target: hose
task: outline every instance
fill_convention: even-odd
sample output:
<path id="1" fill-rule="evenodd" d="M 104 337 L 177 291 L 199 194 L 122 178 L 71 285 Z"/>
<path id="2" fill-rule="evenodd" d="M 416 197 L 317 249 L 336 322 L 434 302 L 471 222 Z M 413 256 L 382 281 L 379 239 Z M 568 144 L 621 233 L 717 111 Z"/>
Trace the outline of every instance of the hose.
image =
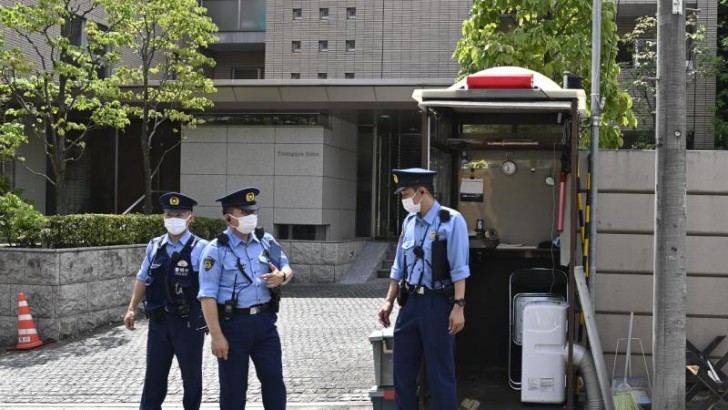
<path id="1" fill-rule="evenodd" d="M 585 387 L 587 400 L 584 409 L 591 410 L 600 410 L 604 409 L 600 386 L 595 366 L 592 357 L 583 346 L 574 343 L 573 348 L 573 356 L 574 364 L 581 372 Z M 568 346 L 565 346 L 562 355 L 565 361 L 568 357 Z"/>

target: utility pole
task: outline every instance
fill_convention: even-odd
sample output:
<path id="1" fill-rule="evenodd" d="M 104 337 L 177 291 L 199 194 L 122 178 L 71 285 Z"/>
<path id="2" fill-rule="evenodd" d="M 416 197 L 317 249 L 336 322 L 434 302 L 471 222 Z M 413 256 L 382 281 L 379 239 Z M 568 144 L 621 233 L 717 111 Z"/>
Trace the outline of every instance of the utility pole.
<path id="1" fill-rule="evenodd" d="M 668 410 L 685 409 L 686 289 L 686 78 L 686 45 L 684 7 L 683 0 L 658 0 L 657 61 L 657 75 L 655 195 L 653 315 L 653 371 L 652 408 Z"/>

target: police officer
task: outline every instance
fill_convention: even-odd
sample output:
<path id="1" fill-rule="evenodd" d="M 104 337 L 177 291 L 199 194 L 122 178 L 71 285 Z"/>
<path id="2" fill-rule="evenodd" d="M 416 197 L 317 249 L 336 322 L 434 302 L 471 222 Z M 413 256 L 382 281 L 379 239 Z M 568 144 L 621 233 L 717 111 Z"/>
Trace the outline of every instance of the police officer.
<path id="1" fill-rule="evenodd" d="M 465 279 L 470 276 L 468 263 L 469 257 L 469 243 L 465 219 L 459 212 L 442 206 L 433 197 L 433 181 L 435 172 L 419 168 L 393 169 L 393 177 L 397 193 L 401 193 L 403 207 L 409 214 L 405 217 L 394 263 L 390 275 L 391 281 L 384 304 L 379 312 L 379 320 L 387 328 L 390 324 L 389 317 L 396 297 L 401 307 L 395 326 L 393 362 L 395 396 L 397 408 L 409 410 L 417 408 L 417 377 L 421 361 L 424 355 L 433 409 L 444 410 L 454 410 L 458 408 L 454 357 L 455 334 L 464 328 Z"/>
<path id="2" fill-rule="evenodd" d="M 143 297 L 145 313 L 150 320 L 147 342 L 146 373 L 140 409 L 160 409 L 167 393 L 167 379 L 174 355 L 180 367 L 184 390 L 183 403 L 185 409 L 199 409 L 202 396 L 202 353 L 204 341 L 204 323 L 199 302 L 196 297 L 199 288 L 198 277 L 200 256 L 208 242 L 191 233 L 188 228 L 194 219 L 193 208 L 198 203 L 193 199 L 176 192 L 170 192 L 159 196 L 164 214 L 164 224 L 168 233 L 152 239 L 146 249 L 146 254 L 138 273 L 129 307 L 124 319 L 125 326 L 130 330 L 135 330 L 135 309 Z"/>
<path id="3" fill-rule="evenodd" d="M 281 342 L 276 326 L 280 286 L 290 281 L 292 273 L 288 260 L 273 236 L 257 227 L 257 197 L 260 190 L 251 187 L 239 190 L 216 200 L 222 204 L 223 219 L 229 224 L 227 230 L 209 243 L 203 252 L 199 296 L 210 333 L 212 353 L 218 358 L 220 389 L 220 409 L 245 409 L 248 380 L 249 358 L 253 361 L 257 375 L 261 383 L 263 404 L 267 410 L 283 410 L 286 406 L 286 392 L 282 373 Z"/>

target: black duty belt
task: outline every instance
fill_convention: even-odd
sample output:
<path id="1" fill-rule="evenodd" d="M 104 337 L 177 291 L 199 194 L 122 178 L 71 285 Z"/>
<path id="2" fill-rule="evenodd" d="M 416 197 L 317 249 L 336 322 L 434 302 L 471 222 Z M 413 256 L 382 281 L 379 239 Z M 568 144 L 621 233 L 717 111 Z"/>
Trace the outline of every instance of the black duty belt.
<path id="1" fill-rule="evenodd" d="M 263 304 L 254 306 L 246 308 L 241 308 L 237 307 L 233 309 L 233 315 L 255 315 L 265 311 L 271 311 L 272 308 L 270 303 Z M 225 309 L 225 305 L 221 304 L 217 304 L 219 313 L 224 314 Z"/>

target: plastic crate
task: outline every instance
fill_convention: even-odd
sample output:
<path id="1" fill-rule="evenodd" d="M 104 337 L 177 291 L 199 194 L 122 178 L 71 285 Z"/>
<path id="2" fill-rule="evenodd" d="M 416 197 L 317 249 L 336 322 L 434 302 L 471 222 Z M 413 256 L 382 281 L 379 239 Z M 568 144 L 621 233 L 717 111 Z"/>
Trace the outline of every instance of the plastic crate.
<path id="1" fill-rule="evenodd" d="M 393 330 L 392 327 L 372 332 L 369 338 L 372 345 L 375 374 L 375 382 L 377 386 L 393 386 Z"/>
<path id="2" fill-rule="evenodd" d="M 369 390 L 369 395 L 373 406 L 373 410 L 392 410 L 396 409 L 394 397 L 394 391 L 393 387 L 374 386 Z"/>

